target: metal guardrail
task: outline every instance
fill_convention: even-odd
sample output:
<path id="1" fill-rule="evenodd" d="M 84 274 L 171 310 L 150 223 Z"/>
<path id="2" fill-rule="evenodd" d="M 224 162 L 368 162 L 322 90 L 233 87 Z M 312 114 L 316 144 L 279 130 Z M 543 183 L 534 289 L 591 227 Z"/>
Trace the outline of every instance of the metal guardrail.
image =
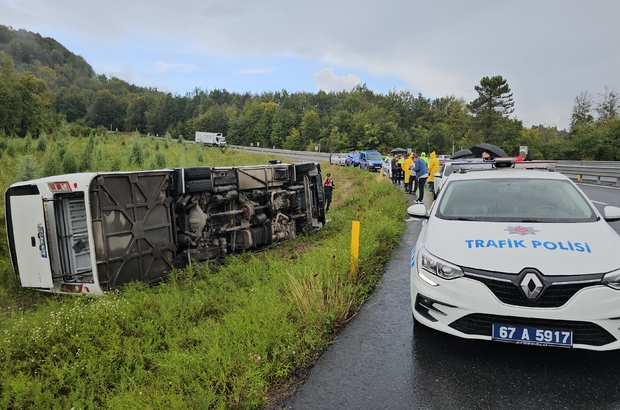
<path id="1" fill-rule="evenodd" d="M 268 153 L 284 156 L 291 155 L 297 156 L 302 155 L 308 155 L 315 156 L 323 158 L 328 159 L 331 153 L 323 152 L 301 151 L 279 149 L 252 147 L 244 146 L 228 145 L 229 148 L 233 148 L 251 152 Z"/>
<path id="2" fill-rule="evenodd" d="M 611 178 L 615 179 L 615 185 L 620 187 L 620 164 L 615 164 L 615 167 L 605 166 L 583 165 L 575 165 L 565 164 L 564 161 L 559 161 L 555 169 L 559 172 L 570 175 L 577 175 L 577 179 L 580 180 L 584 176 L 595 177 L 597 184 L 601 184 L 601 178 Z"/>

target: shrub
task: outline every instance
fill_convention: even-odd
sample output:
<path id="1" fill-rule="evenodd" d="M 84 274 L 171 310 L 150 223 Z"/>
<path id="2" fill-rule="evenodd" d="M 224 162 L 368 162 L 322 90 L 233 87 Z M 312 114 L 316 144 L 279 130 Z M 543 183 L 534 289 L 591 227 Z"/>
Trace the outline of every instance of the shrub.
<path id="1" fill-rule="evenodd" d="M 95 136 L 91 133 L 88 140 L 87 144 L 86 144 L 80 160 L 79 171 L 84 172 L 90 170 L 92 166 L 92 160 L 93 152 L 95 144 Z"/>
<path id="2" fill-rule="evenodd" d="M 16 173 L 15 180 L 18 181 L 25 181 L 37 178 L 38 165 L 36 159 L 30 155 L 25 155 L 17 159 Z"/>
<path id="3" fill-rule="evenodd" d="M 132 144 L 130 158 L 129 157 L 130 163 L 131 163 L 138 166 L 142 166 L 144 165 L 145 155 L 142 145 L 141 145 L 139 140 L 135 139 Z"/>
<path id="4" fill-rule="evenodd" d="M 7 154 L 12 157 L 15 157 L 17 149 L 16 147 L 18 142 L 18 141 L 14 139 L 10 139 L 8 142 L 7 147 Z"/>
<path id="5" fill-rule="evenodd" d="M 104 156 L 103 151 L 101 147 L 98 147 L 96 151 L 94 152 L 92 164 L 92 169 L 95 171 L 99 171 L 105 169 L 104 158 Z"/>
<path id="6" fill-rule="evenodd" d="M 159 151 L 155 154 L 154 159 L 155 169 L 161 169 L 166 168 L 166 156 L 160 151 Z"/>
<path id="7" fill-rule="evenodd" d="M 29 132 L 23 140 L 23 152 L 25 153 L 29 153 L 32 143 L 32 137 L 30 133 Z"/>
<path id="8" fill-rule="evenodd" d="M 79 167 L 76 155 L 69 151 L 64 154 L 64 156 L 62 160 L 62 164 L 63 172 L 66 173 L 75 173 L 79 171 Z"/>
<path id="9" fill-rule="evenodd" d="M 166 149 L 170 148 L 170 146 L 172 138 L 170 134 L 168 133 L 166 133 L 164 140 L 164 146 Z"/>
<path id="10" fill-rule="evenodd" d="M 39 137 L 37 143 L 37 150 L 41 152 L 45 152 L 47 148 L 47 135 L 44 133 L 42 133 Z"/>
<path id="11" fill-rule="evenodd" d="M 63 172 L 62 162 L 58 160 L 58 157 L 55 149 L 51 148 L 53 149 L 49 149 L 43 160 L 39 173 L 39 177 L 44 177 L 62 174 Z"/>
<path id="12" fill-rule="evenodd" d="M 59 160 L 63 160 L 65 155 L 67 152 L 67 141 L 64 139 L 59 139 L 57 145 L 57 150 L 58 158 Z"/>
<path id="13" fill-rule="evenodd" d="M 122 165 L 121 158 L 118 156 L 114 156 L 108 164 L 108 171 L 116 172 L 121 170 L 121 163 Z"/>

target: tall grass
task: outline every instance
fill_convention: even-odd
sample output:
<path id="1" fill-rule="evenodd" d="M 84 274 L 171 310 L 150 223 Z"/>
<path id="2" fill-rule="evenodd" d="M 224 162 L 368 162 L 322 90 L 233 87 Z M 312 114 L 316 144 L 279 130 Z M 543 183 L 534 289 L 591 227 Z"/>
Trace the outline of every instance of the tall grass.
<path id="1" fill-rule="evenodd" d="M 2 231 L 2 256 L 0 260 L 0 375 L 0 408 L 259 408 L 267 402 L 271 387 L 292 383 L 301 369 L 313 363 L 330 341 L 331 335 L 358 309 L 374 288 L 392 248 L 402 232 L 406 200 L 401 192 L 375 174 L 329 167 L 337 186 L 328 222 L 322 230 L 273 246 L 265 252 L 232 255 L 221 265 L 198 264 L 172 273 L 169 281 L 155 287 L 133 284 L 102 297 L 61 297 L 22 289 L 12 272 L 6 251 L 6 240 Z M 112 136 L 98 141 L 93 162 L 106 166 L 99 158 L 118 158 L 124 170 L 135 166 L 130 140 Z M 266 163 L 269 158 L 227 150 L 204 150 L 210 165 L 233 165 Z M 355 281 L 349 277 L 349 250 L 352 219 L 361 222 L 361 236 L 359 272 Z M 181 159 L 198 163 L 200 151 L 172 144 L 161 152 L 170 166 L 182 166 Z M 66 149 L 83 152 L 85 139 L 72 140 Z M 152 149 L 147 139 L 140 139 L 144 150 Z M 14 176 L 1 175 L 4 187 Z"/>

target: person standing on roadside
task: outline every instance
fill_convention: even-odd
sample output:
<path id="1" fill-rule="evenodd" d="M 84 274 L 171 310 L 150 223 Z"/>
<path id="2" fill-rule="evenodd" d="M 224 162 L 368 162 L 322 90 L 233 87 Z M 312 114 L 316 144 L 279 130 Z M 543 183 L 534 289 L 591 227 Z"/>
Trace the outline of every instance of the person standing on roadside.
<path id="1" fill-rule="evenodd" d="M 391 160 L 392 181 L 392 183 L 395 184 L 398 182 L 398 176 L 399 172 L 398 171 L 398 155 L 394 155 Z"/>
<path id="2" fill-rule="evenodd" d="M 332 201 L 332 192 L 335 187 L 335 185 L 331 177 L 331 173 L 327 173 L 326 178 L 323 185 L 324 185 L 325 208 L 325 213 L 327 213 L 329 209 L 329 207 Z"/>
<path id="3" fill-rule="evenodd" d="M 381 175 L 384 175 L 385 173 L 384 166 L 386 163 L 391 170 L 391 159 L 389 155 L 388 155 L 384 157 L 383 163 L 381 169 Z M 387 175 L 389 178 L 390 172 L 388 169 Z"/>
<path id="4" fill-rule="evenodd" d="M 420 158 L 424 160 L 426 163 L 428 168 L 429 162 L 429 158 L 427 157 L 425 152 L 422 152 L 420 156 Z"/>
<path id="5" fill-rule="evenodd" d="M 428 169 L 428 173 L 429 175 L 427 180 L 429 185 L 429 189 L 432 196 L 433 200 L 435 199 L 434 182 L 435 173 L 439 172 L 439 161 L 436 156 L 436 152 L 434 150 L 430 155 L 430 159 Z"/>
<path id="6" fill-rule="evenodd" d="M 402 168 L 402 163 L 403 165 L 404 159 L 402 155 L 400 155 L 398 160 L 397 163 L 398 183 L 400 186 L 403 182 L 404 178 L 404 172 Z"/>
<path id="7" fill-rule="evenodd" d="M 412 171 L 416 173 L 416 180 L 418 187 L 419 192 L 417 200 L 414 202 L 419 203 L 423 203 L 424 191 L 425 187 L 425 183 L 428 176 L 428 168 L 425 161 L 421 158 L 417 157 L 417 155 L 413 153 L 414 165 Z"/>
<path id="8" fill-rule="evenodd" d="M 411 173 L 410 167 L 413 161 L 412 156 L 413 155 L 409 155 L 403 162 L 402 165 L 402 169 L 404 172 L 404 182 L 405 192 L 408 193 L 414 193 L 410 190 L 412 190 L 412 185 L 413 177 Z"/>

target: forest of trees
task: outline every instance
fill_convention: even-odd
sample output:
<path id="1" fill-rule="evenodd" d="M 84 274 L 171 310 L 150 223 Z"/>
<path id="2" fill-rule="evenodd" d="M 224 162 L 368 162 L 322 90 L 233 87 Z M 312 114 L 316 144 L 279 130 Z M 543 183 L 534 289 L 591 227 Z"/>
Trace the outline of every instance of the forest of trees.
<path id="1" fill-rule="evenodd" d="M 354 149 L 375 149 L 385 152 L 397 146 L 444 154 L 482 142 L 492 143 L 515 155 L 520 145 L 528 145 L 531 158 L 590 160 L 620 160 L 620 101 L 617 92 L 606 88 L 603 94 L 596 96 L 583 92 L 575 98 L 569 131 L 541 125 L 525 128 L 520 120 L 511 117 L 515 103 L 507 80 L 500 75 L 482 78 L 479 85 L 472 84 L 479 97 L 469 103 L 453 95 L 433 98 L 404 91 L 391 91 L 385 95 L 376 93 L 361 85 L 350 91 L 324 93 L 266 91 L 260 94 L 229 92 L 224 89 L 204 90 L 197 88 L 183 96 L 135 86 L 119 79 L 97 74 L 83 58 L 72 53 L 56 41 L 37 34 L 0 25 L 0 137 L 34 137 L 68 128 L 72 134 L 87 136 L 114 130 L 164 136 L 191 138 L 196 130 L 224 133 L 229 144 L 246 145 L 259 143 L 264 146 L 303 150 L 320 145 L 322 151 L 346 151 Z"/>

